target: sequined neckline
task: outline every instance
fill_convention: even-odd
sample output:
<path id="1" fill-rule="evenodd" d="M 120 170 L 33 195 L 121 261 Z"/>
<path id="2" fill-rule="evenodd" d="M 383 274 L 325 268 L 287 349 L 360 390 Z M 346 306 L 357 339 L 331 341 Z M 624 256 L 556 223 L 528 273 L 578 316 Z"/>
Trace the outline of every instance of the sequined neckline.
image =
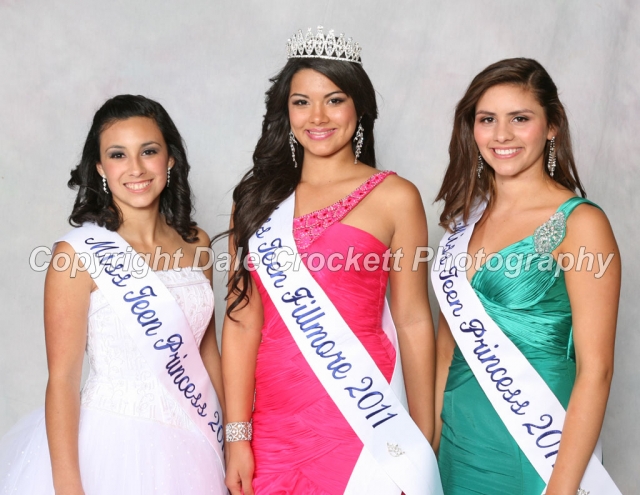
<path id="1" fill-rule="evenodd" d="M 299 248 L 305 249 L 311 245 L 328 227 L 344 218 L 349 212 L 381 182 L 388 176 L 396 173 L 391 171 L 382 171 L 371 176 L 362 184 L 347 196 L 328 206 L 293 219 L 293 232 L 296 243 Z"/>
<path id="2" fill-rule="evenodd" d="M 346 196 L 332 204 L 325 207 L 297 217 L 294 217 L 294 222 L 311 216 L 320 214 L 325 211 L 336 207 L 342 204 L 349 202 L 350 198 L 357 195 L 364 190 L 368 192 L 390 174 L 397 174 L 392 171 L 381 171 L 371 176 L 353 191 Z"/>

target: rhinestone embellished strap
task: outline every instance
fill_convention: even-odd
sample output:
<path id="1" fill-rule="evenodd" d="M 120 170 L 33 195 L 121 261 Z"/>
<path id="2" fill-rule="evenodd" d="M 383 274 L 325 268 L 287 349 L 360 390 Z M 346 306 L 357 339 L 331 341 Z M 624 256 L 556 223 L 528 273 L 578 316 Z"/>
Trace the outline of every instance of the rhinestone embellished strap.
<path id="1" fill-rule="evenodd" d="M 564 212 L 558 211 L 546 222 L 535 230 L 534 235 L 534 243 L 535 251 L 539 254 L 550 253 L 555 250 L 565 237 L 566 225 L 566 216 Z"/>
<path id="2" fill-rule="evenodd" d="M 323 234 L 326 229 L 343 218 L 380 183 L 388 176 L 396 173 L 391 171 L 383 171 L 372 176 L 354 191 L 346 197 L 327 207 L 296 218 L 293 223 L 293 233 L 298 248 L 303 249 L 307 248 L 319 237 Z"/>

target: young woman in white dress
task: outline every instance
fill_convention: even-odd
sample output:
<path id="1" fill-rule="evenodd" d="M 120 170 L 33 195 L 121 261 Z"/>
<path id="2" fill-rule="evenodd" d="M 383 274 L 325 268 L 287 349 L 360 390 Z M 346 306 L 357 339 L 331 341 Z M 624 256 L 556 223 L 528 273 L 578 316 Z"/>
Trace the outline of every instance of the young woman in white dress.
<path id="1" fill-rule="evenodd" d="M 119 314 L 88 271 L 74 270 L 73 262 L 65 269 L 64 257 L 73 260 L 76 252 L 69 242 L 58 242 L 45 281 L 45 329 L 49 374 L 45 407 L 24 418 L 0 441 L 0 493 L 75 495 L 226 494 L 222 462 L 216 449 L 164 383 L 132 336 Z M 166 287 L 181 309 L 202 355 L 197 359 L 209 388 L 212 382 L 218 397 L 222 399 L 221 373 L 213 317 L 212 270 L 197 269 L 208 261 L 196 248 L 209 246 L 209 238 L 191 219 L 192 208 L 188 178 L 189 166 L 180 134 L 162 105 L 141 96 L 121 95 L 108 100 L 96 113 L 78 166 L 72 171 L 69 185 L 79 190 L 69 222 L 76 227 L 89 223 L 116 233 L 147 261 L 136 269 L 152 268 L 156 283 Z M 79 394 L 85 348 L 91 365 L 88 379 Z"/>

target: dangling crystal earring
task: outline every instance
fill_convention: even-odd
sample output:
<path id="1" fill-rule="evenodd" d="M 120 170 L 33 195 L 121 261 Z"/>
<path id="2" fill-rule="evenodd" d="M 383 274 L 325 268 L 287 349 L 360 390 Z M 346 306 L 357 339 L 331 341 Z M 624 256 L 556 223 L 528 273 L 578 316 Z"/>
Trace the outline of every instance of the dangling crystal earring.
<path id="1" fill-rule="evenodd" d="M 166 187 L 169 187 L 170 181 L 170 174 L 171 168 L 168 168 L 167 171 L 167 180 Z"/>
<path id="2" fill-rule="evenodd" d="M 481 154 L 479 151 L 478 155 L 477 174 L 478 179 L 480 179 L 484 166 L 484 162 Z"/>
<path id="3" fill-rule="evenodd" d="M 296 155 L 295 153 L 296 149 L 295 147 L 298 143 L 292 130 L 291 130 L 289 134 L 289 142 L 291 150 L 293 163 L 294 163 L 294 168 L 297 168 L 298 166 L 296 159 Z"/>
<path id="4" fill-rule="evenodd" d="M 357 164 L 359 156 L 360 156 L 363 144 L 364 134 L 364 130 L 360 122 L 362 118 L 360 118 L 356 134 L 354 138 L 354 142 L 356 143 L 355 156 L 354 164 Z"/>
<path id="5" fill-rule="evenodd" d="M 554 177 L 554 174 L 556 166 L 556 158 L 555 139 L 555 135 L 550 141 L 549 149 L 548 166 L 548 170 L 551 177 Z"/>
<path id="6" fill-rule="evenodd" d="M 109 192 L 109 190 L 107 188 L 107 183 L 106 178 L 104 175 L 102 178 L 103 189 L 106 194 L 110 193 Z"/>

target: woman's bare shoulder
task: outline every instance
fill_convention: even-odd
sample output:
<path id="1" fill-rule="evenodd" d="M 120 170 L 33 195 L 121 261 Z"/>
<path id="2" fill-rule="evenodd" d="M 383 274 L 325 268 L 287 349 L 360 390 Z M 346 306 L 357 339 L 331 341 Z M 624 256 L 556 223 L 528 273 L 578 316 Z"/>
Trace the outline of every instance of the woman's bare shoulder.
<path id="1" fill-rule="evenodd" d="M 386 206 L 393 209 L 394 211 L 403 212 L 410 211 L 416 209 L 424 210 L 421 195 L 417 187 L 410 181 L 396 174 L 389 174 L 379 186 L 381 194 L 378 196 L 383 198 Z"/>

